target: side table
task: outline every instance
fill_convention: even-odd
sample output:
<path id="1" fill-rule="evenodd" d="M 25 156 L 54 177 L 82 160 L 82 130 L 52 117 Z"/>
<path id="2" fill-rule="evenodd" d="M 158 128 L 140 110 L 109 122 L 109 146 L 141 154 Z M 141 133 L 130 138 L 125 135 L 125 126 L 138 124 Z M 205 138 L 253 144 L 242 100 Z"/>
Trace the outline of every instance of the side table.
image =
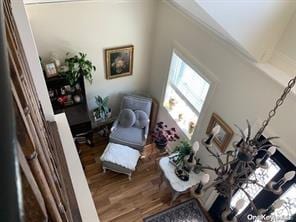
<path id="1" fill-rule="evenodd" d="M 175 173 L 175 166 L 169 162 L 169 157 L 162 157 L 159 162 L 159 164 L 161 171 L 161 180 L 159 186 L 159 188 L 165 180 L 170 187 L 172 191 L 172 196 L 171 205 L 181 194 L 189 192 L 191 188 L 200 182 L 203 173 L 195 174 L 197 173 L 191 172 L 189 174 L 189 180 L 187 181 L 183 181 L 178 178 Z"/>
<path id="2" fill-rule="evenodd" d="M 142 153 L 142 158 L 147 158 L 149 160 L 154 160 L 155 162 L 155 167 L 157 167 L 157 164 L 160 159 L 165 156 L 168 156 L 169 154 L 170 153 L 166 150 L 165 149 L 162 153 L 159 149 L 157 149 L 155 144 L 153 143 L 146 145 Z"/>
<path id="3" fill-rule="evenodd" d="M 97 133 L 103 130 L 104 130 L 103 135 L 104 137 L 108 137 L 110 133 L 110 129 L 112 126 L 114 122 L 117 118 L 118 117 L 110 117 L 105 120 L 101 121 L 93 121 L 92 124 L 92 131 L 93 133 Z"/>

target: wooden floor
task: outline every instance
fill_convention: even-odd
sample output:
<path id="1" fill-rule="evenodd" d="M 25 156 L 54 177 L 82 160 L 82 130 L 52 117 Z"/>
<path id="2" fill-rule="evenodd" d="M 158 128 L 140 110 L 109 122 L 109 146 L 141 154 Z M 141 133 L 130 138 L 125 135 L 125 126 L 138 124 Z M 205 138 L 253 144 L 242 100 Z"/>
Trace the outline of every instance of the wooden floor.
<path id="1" fill-rule="evenodd" d="M 95 147 L 89 147 L 85 145 L 81 145 L 81 159 L 82 163 L 85 168 L 85 172 L 96 207 L 99 217 L 102 222 L 109 221 L 118 221 L 122 222 L 126 221 L 130 222 L 135 221 L 141 221 L 146 217 L 154 214 L 170 207 L 171 191 L 164 182 L 159 190 L 160 173 L 155 160 L 155 155 L 150 155 L 150 158 L 141 159 L 138 163 L 136 170 L 132 176 L 132 180 L 130 182 L 127 176 L 110 171 L 107 171 L 104 175 L 99 158 L 103 152 L 107 142 L 105 140 L 96 138 Z M 189 195 L 185 194 L 177 199 L 174 204 L 175 205 L 188 199 Z"/>

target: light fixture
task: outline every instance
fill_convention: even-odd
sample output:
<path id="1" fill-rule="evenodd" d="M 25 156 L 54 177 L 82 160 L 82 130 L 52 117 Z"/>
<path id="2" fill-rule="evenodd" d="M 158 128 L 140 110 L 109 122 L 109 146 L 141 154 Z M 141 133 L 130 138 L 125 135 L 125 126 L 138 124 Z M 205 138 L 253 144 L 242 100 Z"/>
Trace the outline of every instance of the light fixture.
<path id="1" fill-rule="evenodd" d="M 204 185 L 208 183 L 210 178 L 209 174 L 203 174 L 201 178 L 200 182 L 194 189 L 194 194 L 192 194 L 197 196 L 201 195 L 202 190 L 204 186 Z"/>
<path id="2" fill-rule="evenodd" d="M 221 131 L 219 126 L 214 127 L 209 136 L 202 141 L 202 143 L 206 149 L 218 162 L 218 167 L 214 168 L 209 166 L 203 166 L 202 169 L 207 170 L 212 170 L 216 175 L 216 177 L 211 184 L 206 187 L 202 186 L 204 192 L 213 186 L 218 193 L 227 199 L 227 207 L 222 218 L 225 221 L 236 221 L 237 207 L 234 213 L 232 208 L 231 210 L 230 203 L 234 192 L 241 190 L 246 196 L 250 202 L 253 210 L 258 214 L 258 211 L 249 193 L 245 189 L 247 184 L 255 184 L 266 190 L 278 195 L 282 193 L 282 187 L 287 181 L 292 180 L 296 173 L 293 171 L 286 173 L 283 178 L 276 182 L 271 182 L 266 186 L 260 184 L 256 177 L 251 179 L 249 177 L 258 167 L 267 168 L 268 166 L 266 162 L 276 151 L 276 146 L 270 147 L 269 141 L 278 137 L 272 137 L 261 140 L 259 139 L 272 118 L 275 116 L 277 110 L 283 103 L 288 94 L 295 85 L 296 81 L 296 76 L 289 81 L 288 85 L 284 90 L 280 98 L 276 102 L 275 107 L 269 112 L 268 117 L 262 124 L 262 127 L 256 132 L 255 136 L 251 138 L 251 134 L 252 130 L 249 122 L 247 121 L 248 128 L 246 134 L 241 128 L 237 127 L 241 135 L 241 139 L 237 142 L 233 143 L 234 150 L 227 151 L 225 154 L 218 154 L 212 150 L 212 144 L 214 137 Z M 262 158 L 256 160 L 258 152 L 263 152 L 264 154 Z M 238 207 L 242 207 L 243 203 L 239 202 Z M 221 156 L 225 156 L 225 162 L 224 160 Z"/>
<path id="3" fill-rule="evenodd" d="M 239 199 L 236 203 L 234 208 L 233 209 L 229 209 L 225 211 L 222 213 L 222 217 L 223 221 L 231 222 L 235 222 L 237 221 L 236 216 L 238 214 L 239 210 L 243 208 L 245 204 L 245 200 L 243 199 Z"/>
<path id="4" fill-rule="evenodd" d="M 260 209 L 258 214 L 260 215 L 264 215 L 266 219 L 268 217 L 273 213 L 274 213 L 274 211 L 282 206 L 285 202 L 283 199 L 277 199 L 269 208 L 265 209 Z"/>

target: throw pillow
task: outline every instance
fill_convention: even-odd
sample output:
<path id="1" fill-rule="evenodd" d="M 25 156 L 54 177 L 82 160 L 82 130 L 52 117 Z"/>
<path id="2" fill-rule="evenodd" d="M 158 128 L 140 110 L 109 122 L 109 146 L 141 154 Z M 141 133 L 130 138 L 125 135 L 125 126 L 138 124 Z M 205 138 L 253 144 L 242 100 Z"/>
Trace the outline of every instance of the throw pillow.
<path id="1" fill-rule="evenodd" d="M 134 112 L 130 109 L 125 109 L 121 110 L 121 111 L 119 115 L 119 124 L 123 127 L 128 128 L 134 125 L 136 120 L 136 117 Z"/>
<path id="2" fill-rule="evenodd" d="M 136 110 L 135 113 L 136 120 L 135 122 L 135 126 L 139 128 L 145 128 L 148 124 L 149 119 L 147 114 L 144 111 L 140 110 Z"/>

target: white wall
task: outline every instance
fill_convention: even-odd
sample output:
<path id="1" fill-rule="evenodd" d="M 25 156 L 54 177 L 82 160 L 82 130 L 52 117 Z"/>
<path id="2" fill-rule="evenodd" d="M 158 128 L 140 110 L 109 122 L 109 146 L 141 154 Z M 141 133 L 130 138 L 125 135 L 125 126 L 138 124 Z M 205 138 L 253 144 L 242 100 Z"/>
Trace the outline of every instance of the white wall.
<path id="1" fill-rule="evenodd" d="M 234 129 L 233 125 L 237 124 L 243 127 L 247 126 L 244 120 L 248 119 L 254 125 L 258 119 L 263 120 L 274 104 L 276 99 L 282 94 L 283 87 L 265 74 L 233 50 L 222 41 L 218 39 L 189 17 L 185 16 L 167 3 L 161 2 L 158 8 L 158 20 L 155 32 L 154 47 L 150 87 L 150 93 L 161 101 L 168 73 L 172 49 L 177 43 L 183 47 L 183 51 L 192 56 L 192 63 L 201 64 L 211 73 L 215 75 L 217 79 L 217 86 L 205 112 L 205 115 L 199 120 L 197 128 L 192 140 L 200 140 L 204 137 L 206 129 L 212 113 L 216 112 Z M 269 131 L 274 135 L 278 135 L 282 138 L 278 143 L 283 145 L 282 149 L 294 162 L 296 159 L 295 153 L 296 111 L 296 100 L 295 95 L 288 97 L 286 102 L 270 125 Z M 203 162 L 209 164 L 215 164 L 204 150 L 200 149 L 199 154 Z M 160 118 L 171 125 L 173 122 L 165 111 L 160 111 Z"/>
<path id="2" fill-rule="evenodd" d="M 72 136 L 65 113 L 55 115 L 55 120 L 57 123 L 58 133 L 61 138 L 61 142 L 64 148 L 64 154 L 66 159 L 66 163 L 69 170 L 73 188 L 76 195 L 76 198 L 82 220 L 84 222 L 99 222 L 99 220 L 94 201 L 91 194 L 86 177 L 85 176 L 83 168 L 81 164 L 80 158 L 77 152 L 76 146 L 73 141 Z"/>
<path id="3" fill-rule="evenodd" d="M 296 37 L 296 12 L 293 17 L 289 23 L 280 41 L 279 42 L 276 50 L 277 50 L 285 54 L 291 58 L 292 59 L 296 61 L 296 41 L 295 43 Z"/>
<path id="4" fill-rule="evenodd" d="M 126 1 L 105 0 L 101 1 L 94 1 L 80 2 L 27 5 L 26 7 L 40 56 L 44 58 L 48 57 L 51 52 L 55 52 L 60 58 L 64 57 L 66 52 L 85 52 L 97 68 L 97 70 L 94 75 L 94 80 L 92 86 L 86 81 L 86 90 L 89 108 L 94 108 L 95 103 L 94 96 L 99 95 L 103 96 L 116 95 L 119 93 L 131 91 L 145 91 L 147 88 L 147 83 L 149 79 L 150 67 L 151 38 L 153 29 L 155 6 L 155 1 Z M 134 65 L 134 72 L 132 76 L 125 77 L 112 80 L 105 80 L 103 53 L 104 48 L 133 44 L 135 48 Z M 111 106 L 116 109 L 118 97 L 114 96 L 111 102 Z"/>
<path id="5" fill-rule="evenodd" d="M 20 36 L 28 63 L 36 89 L 37 90 L 39 99 L 42 106 L 45 117 L 48 120 L 53 120 L 53 111 L 49 97 L 48 92 L 46 89 L 46 84 L 43 75 L 42 69 L 39 61 L 37 49 L 35 44 L 33 35 L 26 13 L 24 6 L 21 0 L 12 1 L 12 8 L 13 14 Z"/>
<path id="6" fill-rule="evenodd" d="M 243 0 L 231 1 L 227 0 L 217 1 L 208 1 L 194 0 L 222 26 L 228 33 L 257 59 L 257 61 L 267 61 L 271 56 L 274 48 L 280 38 L 296 8 L 296 2 L 292 1 L 247 1 Z"/>
<path id="7" fill-rule="evenodd" d="M 290 21 L 286 29 L 276 47 L 275 50 L 274 54 L 271 60 L 271 64 L 284 71 L 290 75 L 295 75 L 296 69 L 296 45 L 295 41 L 296 37 L 296 13 L 294 13 L 294 15 Z"/>

